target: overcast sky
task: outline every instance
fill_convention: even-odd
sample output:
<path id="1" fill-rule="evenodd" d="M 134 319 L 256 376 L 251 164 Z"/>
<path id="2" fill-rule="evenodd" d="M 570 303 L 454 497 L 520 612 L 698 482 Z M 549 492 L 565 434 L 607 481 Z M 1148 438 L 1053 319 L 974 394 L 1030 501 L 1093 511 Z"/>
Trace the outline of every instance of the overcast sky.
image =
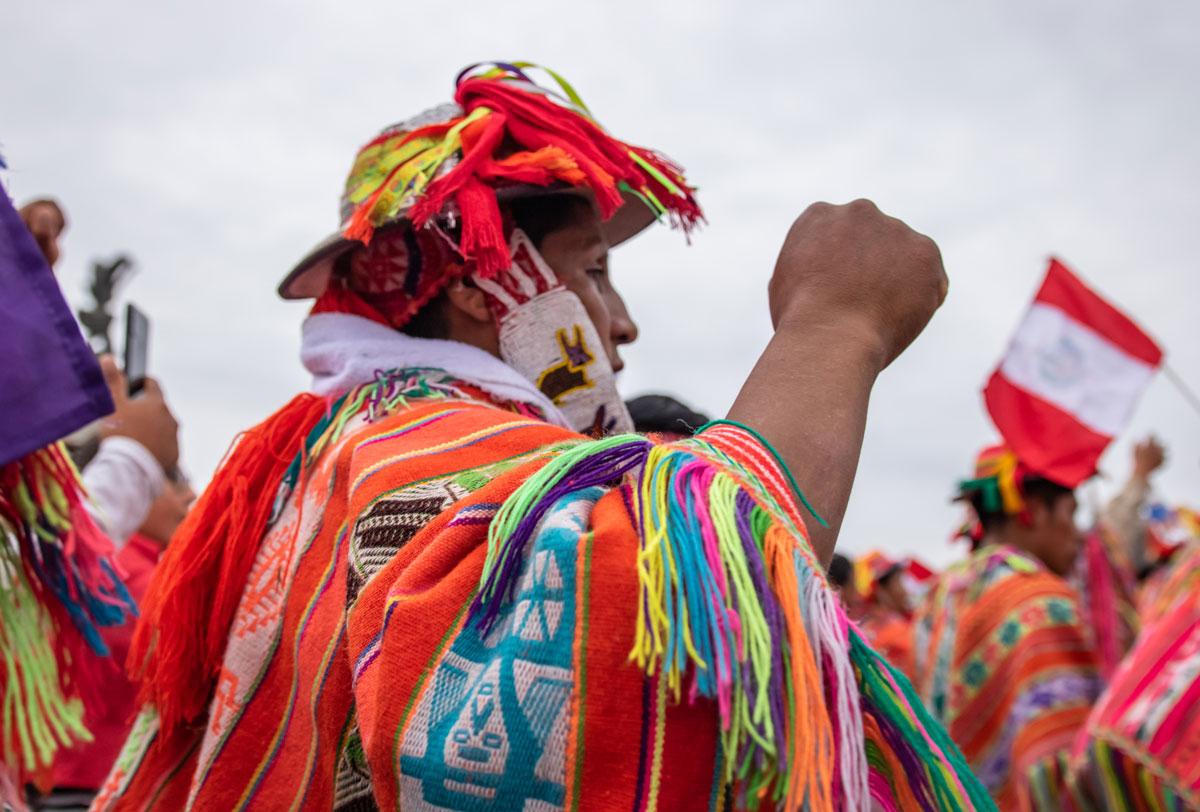
<path id="1" fill-rule="evenodd" d="M 382 126 L 449 98 L 458 68 L 488 58 L 544 62 L 570 78 L 601 121 L 623 139 L 658 147 L 686 166 L 711 221 L 690 246 L 667 228 L 640 238 L 614 255 L 614 274 L 642 328 L 621 384 L 625 394 L 670 391 L 715 416 L 724 413 L 770 334 L 764 287 L 788 224 L 809 202 L 867 197 L 939 241 L 951 281 L 950 298 L 915 346 L 883 375 L 875 392 L 859 475 L 842 536 L 844 549 L 915 553 L 940 565 L 958 554 L 945 540 L 960 516 L 946 499 L 979 446 L 994 439 L 979 394 L 1054 252 L 1148 329 L 1167 350 L 1168 363 L 1200 387 L 1200 102 L 1200 6 L 1194 3 L 1056 2 L 636 2 L 418 3 L 209 2 L 201 4 L 8 0 L 0 33 L 0 150 L 11 166 L 2 178 L 17 201 L 48 193 L 61 198 L 71 219 L 59 275 L 73 304 L 84 303 L 83 280 L 91 259 L 129 251 L 140 270 L 124 292 L 153 317 L 152 364 L 183 424 L 183 463 L 197 481 L 207 480 L 233 433 L 260 420 L 307 384 L 296 354 L 304 306 L 276 300 L 277 279 L 314 243 L 336 227 L 338 194 L 355 150 Z M 1103 461 L 1115 480 L 1126 474 L 1130 438 L 1156 430 L 1173 455 L 1158 488 L 1169 501 L 1200 504 L 1200 418 L 1161 375 L 1145 394 L 1130 428 Z"/>

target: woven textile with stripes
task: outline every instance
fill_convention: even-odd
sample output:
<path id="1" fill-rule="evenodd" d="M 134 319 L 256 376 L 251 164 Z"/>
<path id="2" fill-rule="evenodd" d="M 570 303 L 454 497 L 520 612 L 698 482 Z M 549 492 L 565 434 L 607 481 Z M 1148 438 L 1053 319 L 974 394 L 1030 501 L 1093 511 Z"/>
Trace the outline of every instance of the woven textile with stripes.
<path id="1" fill-rule="evenodd" d="M 147 705 L 98 802 L 98 809 L 690 810 L 734 808 L 936 810 L 993 808 L 944 731 L 925 714 L 909 685 L 866 645 L 838 607 L 804 534 L 803 498 L 767 444 L 745 427 L 717 422 L 692 439 L 659 445 L 635 434 L 593 441 L 491 402 L 448 380 L 383 403 L 366 389 L 350 392 L 309 434 L 252 563 L 204 712 L 169 726 Z"/>

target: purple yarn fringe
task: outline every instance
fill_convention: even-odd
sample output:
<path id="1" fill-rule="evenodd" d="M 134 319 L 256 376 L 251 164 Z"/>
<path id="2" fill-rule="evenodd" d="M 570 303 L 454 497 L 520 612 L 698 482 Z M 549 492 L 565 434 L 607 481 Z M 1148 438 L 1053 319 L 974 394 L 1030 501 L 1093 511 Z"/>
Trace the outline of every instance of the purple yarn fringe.
<path id="1" fill-rule="evenodd" d="M 589 487 L 609 485 L 643 463 L 652 445 L 647 441 L 640 439 L 626 444 L 614 447 L 583 459 L 567 472 L 533 505 L 508 538 L 502 541 L 496 564 L 492 574 L 493 588 L 486 594 L 482 591 L 477 594 L 469 611 L 468 622 L 475 623 L 480 631 L 486 634 L 499 618 L 502 608 L 508 601 L 519 577 L 525 549 L 542 519 L 553 506 L 564 497 Z"/>

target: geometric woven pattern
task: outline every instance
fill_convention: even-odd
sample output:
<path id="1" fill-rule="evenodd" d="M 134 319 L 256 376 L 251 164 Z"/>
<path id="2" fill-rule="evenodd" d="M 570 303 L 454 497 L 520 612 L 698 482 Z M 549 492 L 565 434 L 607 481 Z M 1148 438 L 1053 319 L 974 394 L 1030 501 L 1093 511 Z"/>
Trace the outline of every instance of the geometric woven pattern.
<path id="1" fill-rule="evenodd" d="M 562 809 L 565 799 L 565 751 L 573 677 L 572 660 L 575 630 L 576 565 L 581 538 L 600 490 L 591 488 L 564 498 L 546 515 L 526 556 L 516 592 L 487 636 L 471 625 L 462 629 L 425 691 L 404 737 L 400 758 L 402 808 L 436 812 L 447 810 L 512 809 L 543 812 Z"/>
<path id="2" fill-rule="evenodd" d="M 351 539 L 347 577 L 347 602 L 352 606 L 361 590 L 396 554 L 406 544 L 427 524 L 444 510 L 468 494 L 467 490 L 449 478 L 404 489 L 377 501 L 356 522 Z"/>
<path id="3" fill-rule="evenodd" d="M 369 768 L 363 748 L 359 731 L 352 712 L 350 726 L 346 733 L 338 759 L 338 765 L 335 779 L 333 812 L 374 812 L 378 810 L 373 794 Z"/>

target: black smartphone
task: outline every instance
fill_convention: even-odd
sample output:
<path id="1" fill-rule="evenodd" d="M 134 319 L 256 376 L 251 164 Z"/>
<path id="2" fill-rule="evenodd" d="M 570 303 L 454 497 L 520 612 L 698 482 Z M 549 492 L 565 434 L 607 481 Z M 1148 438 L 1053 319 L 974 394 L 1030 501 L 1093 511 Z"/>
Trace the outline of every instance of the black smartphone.
<path id="1" fill-rule="evenodd" d="M 130 396 L 135 395 L 143 388 L 148 371 L 148 348 L 150 325 L 148 316 L 133 304 L 129 303 L 126 308 L 125 320 L 124 369 Z"/>

